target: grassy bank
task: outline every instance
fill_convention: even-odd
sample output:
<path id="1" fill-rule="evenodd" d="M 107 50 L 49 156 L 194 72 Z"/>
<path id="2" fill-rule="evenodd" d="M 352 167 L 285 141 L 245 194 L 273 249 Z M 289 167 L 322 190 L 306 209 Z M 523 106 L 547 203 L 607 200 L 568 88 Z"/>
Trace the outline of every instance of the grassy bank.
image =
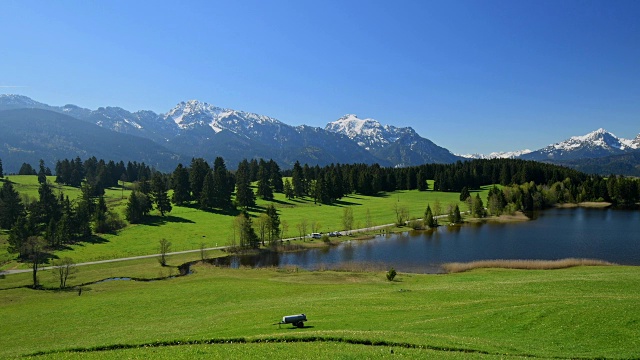
<path id="1" fill-rule="evenodd" d="M 407 356 L 415 358 L 433 355 L 437 357 L 452 355 L 456 358 L 505 356 L 630 358 L 640 356 L 640 317 L 639 302 L 640 270 L 636 267 L 581 267 L 549 271 L 530 271 L 495 269 L 481 269 L 450 275 L 423 275 L 399 274 L 396 281 L 388 282 L 382 272 L 314 272 L 268 269 L 224 269 L 201 265 L 194 268 L 195 274 L 168 280 L 147 282 L 112 281 L 91 285 L 79 296 L 77 292 L 39 291 L 22 288 L 0 290 L 0 316 L 3 320 L 0 337 L 4 340 L 0 359 L 45 351 L 103 347 L 115 349 L 90 355 L 101 358 L 142 357 L 187 357 L 191 354 L 223 354 L 224 345 L 201 345 L 202 342 L 237 338 L 256 343 L 232 346 L 234 351 L 247 357 L 264 357 L 265 353 L 284 354 L 289 348 L 296 353 L 318 354 L 321 349 L 334 358 L 348 350 L 354 357 L 383 349 L 386 353 L 395 344 L 417 348 L 407 350 Z M 309 319 L 304 329 L 273 326 L 283 315 L 305 312 Z M 315 342 L 292 345 L 281 343 L 266 345 L 257 340 L 284 340 L 289 337 Z M 185 346 L 136 348 L 144 344 L 177 343 L 192 344 Z M 157 273 L 159 266 L 148 262 L 149 274 Z M 66 353 L 49 355 L 56 358 L 80 356 Z M 124 267 L 116 276 L 130 275 Z M 29 276 L 21 274 L 6 277 L 1 284 L 16 276 Z M 392 344 L 363 348 L 367 344 Z M 146 263 L 141 263 L 136 271 L 142 271 Z M 119 347 L 135 347 L 127 350 L 115 350 Z"/>

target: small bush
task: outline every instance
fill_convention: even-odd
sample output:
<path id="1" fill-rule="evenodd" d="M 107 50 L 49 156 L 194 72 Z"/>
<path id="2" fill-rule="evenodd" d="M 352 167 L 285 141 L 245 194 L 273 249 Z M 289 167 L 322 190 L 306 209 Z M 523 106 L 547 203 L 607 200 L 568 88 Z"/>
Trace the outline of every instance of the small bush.
<path id="1" fill-rule="evenodd" d="M 419 220 L 415 219 L 411 219 L 413 220 L 410 220 L 408 225 L 414 230 L 418 230 L 423 229 L 423 222 Z"/>
<path id="2" fill-rule="evenodd" d="M 386 277 L 388 281 L 393 281 L 395 277 L 397 274 L 396 270 L 392 267 L 391 270 L 390 268 L 386 274 Z"/>

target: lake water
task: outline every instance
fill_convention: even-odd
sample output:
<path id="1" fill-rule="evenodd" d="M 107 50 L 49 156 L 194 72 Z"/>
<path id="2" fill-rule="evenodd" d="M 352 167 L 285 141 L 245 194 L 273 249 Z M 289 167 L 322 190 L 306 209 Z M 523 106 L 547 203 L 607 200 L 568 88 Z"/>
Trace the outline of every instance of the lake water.
<path id="1" fill-rule="evenodd" d="M 420 231 L 377 237 L 371 240 L 346 242 L 333 247 L 290 253 L 268 254 L 257 257 L 231 257 L 230 262 L 233 267 L 240 265 L 257 266 L 296 266 L 307 269 L 342 267 L 346 264 L 371 264 L 382 269 L 394 266 L 398 271 L 411 272 L 439 272 L 441 263 L 496 259 L 537 259 L 552 260 L 572 257 L 598 259 L 626 265 L 640 265 L 640 211 L 631 211 L 604 209 L 575 208 L 571 209 L 552 209 L 539 213 L 536 219 L 528 222 L 503 224 L 493 223 L 469 224 L 453 227 L 443 226 L 434 231 Z"/>

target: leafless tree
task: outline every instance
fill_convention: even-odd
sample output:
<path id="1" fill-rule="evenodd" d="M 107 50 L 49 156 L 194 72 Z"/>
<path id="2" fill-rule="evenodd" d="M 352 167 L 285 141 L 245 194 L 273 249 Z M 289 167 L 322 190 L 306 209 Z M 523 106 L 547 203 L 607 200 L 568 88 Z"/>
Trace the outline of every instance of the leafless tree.
<path id="1" fill-rule="evenodd" d="M 256 225 L 258 229 L 258 234 L 263 247 L 264 245 L 265 237 L 267 233 L 267 229 L 269 221 L 270 220 L 268 215 L 264 213 L 262 213 L 257 219 L 256 221 Z"/>
<path id="2" fill-rule="evenodd" d="M 354 218 L 353 215 L 353 209 L 350 207 L 345 207 L 343 211 L 342 223 L 345 230 L 350 234 L 351 231 L 353 227 Z"/>
<path id="3" fill-rule="evenodd" d="M 37 273 L 39 269 L 39 264 L 43 261 L 44 255 L 44 248 L 46 243 L 44 239 L 38 236 L 29 236 L 23 245 L 25 248 L 24 252 L 27 256 L 28 260 L 32 263 L 32 268 L 33 286 L 35 289 L 38 285 Z"/>
<path id="4" fill-rule="evenodd" d="M 373 224 L 369 208 L 366 209 L 365 220 L 365 225 L 368 229 L 369 228 L 373 227 Z"/>
<path id="5" fill-rule="evenodd" d="M 77 273 L 78 270 L 74 261 L 70 257 L 66 257 L 59 260 L 53 262 L 53 274 L 59 281 L 59 285 L 60 289 L 66 288 L 67 280 L 72 279 L 74 274 Z"/>
<path id="6" fill-rule="evenodd" d="M 206 250 L 205 252 L 206 244 L 203 242 L 201 242 L 200 245 L 200 250 L 201 260 L 203 263 L 206 259 Z"/>
<path id="7" fill-rule="evenodd" d="M 159 261 L 162 266 L 166 266 L 166 255 L 169 251 L 171 246 L 171 242 L 167 241 L 166 239 L 162 238 L 159 242 L 160 257 Z"/>

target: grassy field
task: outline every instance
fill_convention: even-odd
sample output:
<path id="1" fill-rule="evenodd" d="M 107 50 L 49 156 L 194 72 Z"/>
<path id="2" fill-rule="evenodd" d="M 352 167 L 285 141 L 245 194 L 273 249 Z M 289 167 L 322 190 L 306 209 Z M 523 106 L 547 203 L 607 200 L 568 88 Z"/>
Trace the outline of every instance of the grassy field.
<path id="1" fill-rule="evenodd" d="M 557 270 L 476 269 L 461 273 L 442 275 L 399 274 L 395 282 L 388 282 L 382 272 L 300 271 L 295 268 L 273 269 L 223 269 L 204 264 L 193 265 L 193 275 L 163 279 L 178 274 L 178 265 L 199 259 L 200 253 L 169 256 L 169 266 L 161 267 L 156 258 L 78 267 L 79 272 L 67 284 L 73 287 L 82 286 L 84 292 L 29 289 L 31 273 L 9 275 L 0 279 L 1 358 L 30 357 L 41 359 L 126 358 L 190 359 L 195 358 L 296 358 L 339 359 L 404 357 L 414 359 L 435 358 L 454 359 L 543 358 L 640 358 L 640 268 L 616 266 L 577 267 Z M 231 238 L 232 215 L 199 211 L 188 207 L 175 207 L 169 217 L 152 216 L 146 224 L 129 226 L 117 234 L 100 236 L 95 242 L 78 244 L 55 254 L 72 257 L 77 262 L 156 253 L 160 237 L 173 242 L 173 251 L 228 244 Z M 406 208 L 412 217 L 421 217 L 427 203 L 458 203 L 458 193 L 400 191 L 376 197 L 352 195 L 332 206 L 316 205 L 307 200 L 288 200 L 278 193 L 274 202 L 259 201 L 254 216 L 272 202 L 290 227 L 284 237 L 297 236 L 296 225 L 304 220 L 317 225 L 316 232 L 341 229 L 343 208 L 352 206 L 356 227 L 393 223 L 395 219 L 394 205 Z M 303 312 L 310 318 L 303 329 L 272 325 L 285 315 Z M 11 176 L 19 192 L 37 198 L 37 177 Z M 4 269 L 19 266 L 6 251 L 6 233 L 0 233 L 0 254 Z M 107 201 L 117 211 L 124 210 L 121 189 L 107 190 Z M 40 271 L 40 283 L 51 290 L 58 282 L 50 271 Z M 80 195 L 78 188 L 58 187 L 72 199 Z M 111 278 L 133 278 L 138 280 L 103 280 Z M 220 255 L 221 251 L 210 251 L 208 257 Z"/>
<path id="2" fill-rule="evenodd" d="M 40 291 L 18 286 L 27 285 L 29 274 L 12 275 L 0 280 L 1 358 L 72 349 L 106 351 L 49 353 L 42 358 L 161 358 L 224 357 L 231 353 L 243 358 L 264 358 L 269 354 L 287 357 L 330 358 L 382 358 L 393 353 L 409 358 L 509 358 L 522 356 L 545 358 L 640 358 L 640 269 L 634 266 L 582 267 L 558 270 L 520 270 L 482 269 L 447 275 L 398 274 L 397 281 L 388 282 L 383 273 L 355 272 L 309 272 L 292 269 L 224 269 L 198 264 L 193 275 L 158 281 L 110 281 L 86 286 L 81 296 L 75 291 Z M 83 267 L 72 285 L 109 276 L 154 277 L 172 272 L 150 260 Z M 272 325 L 284 315 L 305 312 L 309 320 L 303 329 Z M 187 258 L 183 257 L 169 260 L 174 266 Z M 233 340 L 235 344 L 205 344 Z"/>
<path id="3" fill-rule="evenodd" d="M 100 234 L 91 242 L 83 242 L 55 252 L 58 257 L 70 257 L 76 262 L 82 262 L 126 257 L 158 253 L 158 240 L 164 238 L 172 243 L 171 251 L 199 249 L 202 243 L 206 248 L 231 244 L 233 236 L 233 215 L 214 212 L 206 212 L 195 208 L 174 206 L 172 212 L 163 218 L 154 211 L 145 224 L 131 225 L 115 234 Z M 394 207 L 406 208 L 410 217 L 421 218 L 428 203 L 433 206 L 439 200 L 444 212 L 448 204 L 459 204 L 462 210 L 466 209 L 466 204 L 459 201 L 459 194 L 430 191 L 397 191 L 375 197 L 352 194 L 342 199 L 334 205 L 320 205 L 307 198 L 290 200 L 285 198 L 283 194 L 275 194 L 274 201 L 257 200 L 257 209 L 251 210 L 251 216 L 258 216 L 269 204 L 273 204 L 277 209 L 281 219 L 289 225 L 284 237 L 295 237 L 299 235 L 298 226 L 303 221 L 307 222 L 307 233 L 343 230 L 342 221 L 344 208 L 348 206 L 353 208 L 354 228 L 364 227 L 368 224 L 378 225 L 394 223 L 396 218 Z M 15 188 L 22 194 L 37 200 L 37 176 L 9 176 L 10 180 L 15 183 Z M 122 214 L 130 191 L 124 190 L 124 199 L 121 189 L 108 189 L 105 194 L 109 207 Z M 0 235 L 0 269 L 25 268 L 25 265 L 10 260 L 15 257 L 6 253 L 6 235 Z M 61 191 L 71 199 L 77 199 L 80 195 L 79 189 L 56 185 L 55 194 Z M 486 187 L 481 193 L 485 198 Z M 49 181 L 53 182 L 55 178 L 50 176 Z M 434 182 L 430 182 L 431 189 Z"/>

